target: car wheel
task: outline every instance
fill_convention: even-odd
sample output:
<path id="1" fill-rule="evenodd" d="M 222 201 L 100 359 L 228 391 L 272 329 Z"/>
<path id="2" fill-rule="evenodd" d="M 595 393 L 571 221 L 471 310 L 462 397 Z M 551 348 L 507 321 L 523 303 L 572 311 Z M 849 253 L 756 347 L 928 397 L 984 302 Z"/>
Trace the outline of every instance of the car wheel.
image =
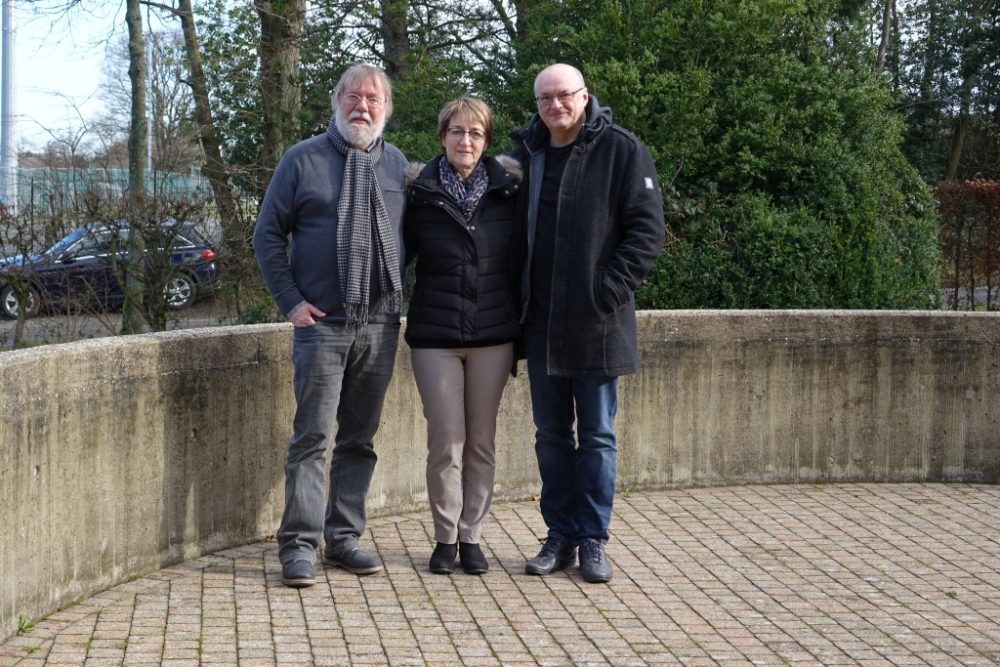
<path id="1" fill-rule="evenodd" d="M 186 274 L 178 274 L 173 276 L 168 280 L 164 290 L 164 295 L 168 308 L 177 310 L 185 308 L 193 303 L 196 293 L 196 287 L 192 278 Z"/>
<path id="2" fill-rule="evenodd" d="M 0 292 L 0 316 L 9 319 L 16 319 L 21 308 L 21 305 L 13 288 L 11 285 L 6 285 Z M 38 313 L 40 306 L 40 299 L 37 291 L 33 288 L 29 286 L 27 289 L 27 302 L 24 312 L 26 318 L 33 317 Z"/>

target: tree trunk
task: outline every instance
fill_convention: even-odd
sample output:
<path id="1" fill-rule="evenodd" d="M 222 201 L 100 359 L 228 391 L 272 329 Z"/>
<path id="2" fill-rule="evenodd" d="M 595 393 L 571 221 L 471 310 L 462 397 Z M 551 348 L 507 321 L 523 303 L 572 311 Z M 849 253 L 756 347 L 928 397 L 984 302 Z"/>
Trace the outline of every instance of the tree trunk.
<path id="1" fill-rule="evenodd" d="M 384 46 L 384 68 L 388 77 L 395 82 L 404 76 L 409 69 L 408 57 L 410 52 L 410 48 L 407 31 L 407 17 L 409 5 L 408 0 L 381 0 L 381 34 Z"/>
<path id="2" fill-rule="evenodd" d="M 145 44 L 142 28 L 141 6 L 138 0 L 126 0 L 126 22 L 128 30 L 129 74 L 131 90 L 131 111 L 128 141 L 129 177 L 128 187 L 131 194 L 137 194 L 144 191 L 145 150 L 148 133 L 146 117 L 146 79 L 147 69 L 145 53 Z"/>
<path id="3" fill-rule="evenodd" d="M 126 0 L 126 22 L 128 30 L 129 72 L 131 91 L 131 109 L 129 135 L 127 144 L 129 169 L 127 210 L 134 210 L 138 201 L 145 196 L 144 172 L 145 166 L 145 151 L 148 129 L 146 119 L 146 70 L 145 43 L 142 28 L 140 0 Z M 130 224 L 127 242 L 128 259 L 124 277 L 125 301 L 123 305 L 120 334 L 140 333 L 142 329 L 141 310 L 142 306 L 145 262 L 144 244 L 136 224 Z"/>
<path id="4" fill-rule="evenodd" d="M 919 103 L 929 103 L 933 97 L 933 84 L 935 69 L 940 61 L 940 45 L 943 41 L 942 37 L 937 2 L 933 0 L 929 0 L 927 4 L 928 19 L 927 23 L 926 46 L 923 50 L 923 68 L 921 74 L 919 88 Z"/>
<path id="5" fill-rule="evenodd" d="M 893 0 L 894 8 L 892 20 L 892 34 L 897 35 L 897 47 L 888 58 L 892 73 L 892 90 L 896 92 L 900 91 L 900 70 L 901 56 L 900 49 L 898 45 L 901 41 L 899 38 L 900 33 L 900 22 L 899 13 L 896 9 L 895 4 L 895 0 Z"/>
<path id="6" fill-rule="evenodd" d="M 515 20 L 512 18 L 501 0 L 490 0 L 493 7 L 503 26 L 508 39 L 513 44 L 518 36 L 518 26 L 524 25 L 527 20 L 526 16 L 522 17 L 519 11 L 517 15 L 517 25 L 515 25 Z"/>
<path id="7" fill-rule="evenodd" d="M 892 31 L 894 23 L 893 18 L 895 11 L 895 0 L 885 0 L 885 6 L 883 10 L 882 23 L 882 33 L 876 61 L 876 72 L 880 74 L 884 71 L 887 53 L 892 43 Z"/>
<path id="8" fill-rule="evenodd" d="M 299 83 L 301 36 L 305 18 L 305 0 L 255 0 L 255 5 L 260 21 L 260 40 L 258 49 L 261 67 L 260 89 L 263 112 L 264 143 L 258 177 L 260 193 L 265 191 L 275 168 L 282 155 L 298 138 L 297 116 L 301 105 L 301 91 Z"/>
<path id="9" fill-rule="evenodd" d="M 944 181 L 950 181 L 955 180 L 961 161 L 965 138 L 969 121 L 969 98 L 971 95 L 971 91 L 967 91 L 963 85 L 961 105 L 956 127 L 952 137 L 951 147 L 949 153 L 947 166 L 944 175 Z"/>
<path id="10" fill-rule="evenodd" d="M 191 0 L 178 0 L 177 14 L 181 22 L 188 68 L 190 77 L 188 82 L 192 90 L 199 138 L 206 160 L 202 172 L 210 183 L 222 230 L 224 247 L 227 253 L 239 253 L 246 245 L 246 240 L 238 228 L 237 206 L 230 184 L 211 110 L 207 82 L 202 63 L 199 44 L 191 6 Z"/>
<path id="11" fill-rule="evenodd" d="M 534 35 L 532 29 L 534 20 L 535 8 L 541 0 L 513 0 L 516 16 L 516 33 L 510 35 L 515 51 L 515 58 L 520 68 L 527 63 L 523 62 L 525 53 L 534 43 Z"/>

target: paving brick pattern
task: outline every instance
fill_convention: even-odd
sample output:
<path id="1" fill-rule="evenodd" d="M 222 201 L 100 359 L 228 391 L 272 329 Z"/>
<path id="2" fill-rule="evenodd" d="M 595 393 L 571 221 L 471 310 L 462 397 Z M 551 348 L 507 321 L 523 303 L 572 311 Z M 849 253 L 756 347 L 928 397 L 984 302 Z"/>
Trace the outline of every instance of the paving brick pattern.
<path id="1" fill-rule="evenodd" d="M 318 585 L 297 591 L 282 586 L 274 542 L 262 542 L 202 557 L 116 587 L 38 622 L 33 629 L 0 645 L 0 665 L 545 665 L 1000 665 L 1000 487 L 993 485 L 883 485 L 757 486 L 627 493 L 617 496 L 609 555 L 616 572 L 609 586 L 583 583 L 577 567 L 541 579 L 523 574 L 524 559 L 534 555 L 544 528 L 535 502 L 497 503 L 485 528 L 483 545 L 492 567 L 485 576 L 433 575 L 425 569 L 434 538 L 427 512 L 371 520 L 371 539 L 386 563 L 386 573 L 360 578 L 341 570 L 318 568 Z"/>

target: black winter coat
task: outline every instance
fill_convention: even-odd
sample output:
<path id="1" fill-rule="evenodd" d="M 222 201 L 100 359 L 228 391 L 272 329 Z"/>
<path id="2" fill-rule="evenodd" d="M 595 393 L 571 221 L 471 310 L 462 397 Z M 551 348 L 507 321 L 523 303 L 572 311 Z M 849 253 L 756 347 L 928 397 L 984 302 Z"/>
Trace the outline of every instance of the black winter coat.
<path id="1" fill-rule="evenodd" d="M 661 252 L 665 236 L 665 224 L 659 180 L 650 152 L 634 135 L 612 123 L 610 109 L 599 106 L 596 97 L 589 96 L 586 121 L 565 165 L 558 197 L 551 293 L 547 326 L 547 373 L 556 376 L 618 376 L 638 371 L 638 351 L 634 293 Z M 513 154 L 524 166 L 526 238 L 524 269 L 530 269 L 537 215 L 537 205 L 549 132 L 536 113 L 528 127 L 512 133 L 516 148 Z M 522 310 L 528 307 L 530 280 L 523 276 Z"/>
<path id="2" fill-rule="evenodd" d="M 522 263 L 516 258 L 520 247 L 514 240 L 524 234 L 516 216 L 521 173 L 518 163 L 506 157 L 504 164 L 492 157 L 483 156 L 490 183 L 470 220 L 466 221 L 458 207 L 439 185 L 439 162 L 445 156 L 439 156 L 423 167 L 409 186 L 404 228 L 407 262 L 415 258 L 416 281 L 407 316 L 405 339 L 413 348 L 449 348 L 493 345 L 512 341 L 519 333 L 517 298 Z"/>

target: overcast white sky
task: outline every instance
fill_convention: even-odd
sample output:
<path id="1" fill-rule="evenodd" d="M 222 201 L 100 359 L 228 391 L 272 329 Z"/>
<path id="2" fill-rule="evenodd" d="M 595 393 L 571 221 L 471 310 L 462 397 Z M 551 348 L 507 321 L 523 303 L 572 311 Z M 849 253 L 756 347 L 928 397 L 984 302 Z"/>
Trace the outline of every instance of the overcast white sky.
<path id="1" fill-rule="evenodd" d="M 90 120 L 102 111 L 103 105 L 98 98 L 98 89 L 103 81 L 103 66 L 106 44 L 111 36 L 125 34 L 124 9 L 120 3 L 103 0 L 84 0 L 83 9 L 78 7 L 67 13 L 54 12 L 51 7 L 66 4 L 66 0 L 56 0 L 34 3 L 18 0 L 16 11 L 16 75 L 19 147 L 42 147 L 55 136 L 76 136 L 83 124 L 80 115 Z"/>

